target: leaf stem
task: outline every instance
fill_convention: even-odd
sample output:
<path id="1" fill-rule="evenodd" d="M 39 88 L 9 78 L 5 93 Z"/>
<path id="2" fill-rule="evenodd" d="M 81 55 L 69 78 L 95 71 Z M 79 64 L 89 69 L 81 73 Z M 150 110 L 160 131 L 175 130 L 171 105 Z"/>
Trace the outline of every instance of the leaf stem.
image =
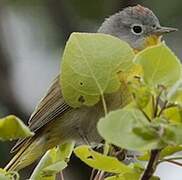
<path id="1" fill-rule="evenodd" d="M 62 171 L 58 174 L 60 174 L 60 180 L 64 180 L 64 176 Z"/>
<path id="2" fill-rule="evenodd" d="M 147 119 L 150 123 L 151 121 L 151 120 L 148 115 L 147 115 L 143 109 L 140 109 L 140 110 Z"/>
<path id="3" fill-rule="evenodd" d="M 105 100 L 104 95 L 105 94 L 101 93 L 101 97 L 104 111 L 105 116 L 106 116 L 108 112 L 107 109 L 106 101 Z"/>
<path id="4" fill-rule="evenodd" d="M 102 91 L 101 96 L 102 102 L 105 116 L 106 116 L 108 112 L 106 103 L 103 92 Z M 101 171 L 99 170 L 94 178 L 94 180 L 102 180 L 104 176 L 104 171 Z M 103 154 L 106 155 L 109 153 L 109 146 L 107 142 L 105 141 L 104 147 L 104 151 Z"/>
<path id="5" fill-rule="evenodd" d="M 160 117 L 164 110 L 165 110 L 168 103 L 168 101 L 166 100 L 163 105 L 157 116 L 158 117 Z"/>
<path id="6" fill-rule="evenodd" d="M 155 107 L 154 110 L 154 117 L 156 117 L 158 113 L 158 107 L 160 102 L 160 98 L 164 90 L 165 89 L 161 89 L 156 99 L 156 104 L 153 106 Z M 164 107 L 164 106 L 163 105 L 163 107 Z"/>
<path id="7" fill-rule="evenodd" d="M 158 160 L 160 155 L 161 150 L 157 149 L 153 150 L 152 149 L 150 159 L 147 166 L 146 170 L 145 170 L 141 179 L 142 180 L 149 180 L 153 175 L 155 171 L 158 164 Z"/>

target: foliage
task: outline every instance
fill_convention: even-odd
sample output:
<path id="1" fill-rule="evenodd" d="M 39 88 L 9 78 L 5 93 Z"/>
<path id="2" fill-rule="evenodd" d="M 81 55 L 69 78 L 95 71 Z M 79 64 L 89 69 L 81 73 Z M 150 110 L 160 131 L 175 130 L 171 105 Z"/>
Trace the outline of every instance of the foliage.
<path id="1" fill-rule="evenodd" d="M 23 138 L 28 137 L 33 135 L 33 133 L 29 130 L 27 126 L 25 126 L 21 120 L 15 116 L 11 115 L 0 119 L 0 140 L 2 141 L 11 140 L 15 140 L 19 138 Z M 19 179 L 19 176 L 17 172 L 6 172 L 5 170 L 1 169 L 0 170 L 0 179 L 5 180 L 14 180 Z"/>
<path id="2" fill-rule="evenodd" d="M 48 151 L 47 152 L 41 160 L 35 169 L 30 179 L 37 180 L 41 179 L 43 180 L 50 179 L 48 180 L 53 180 L 56 178 L 56 174 L 63 170 L 63 169 L 67 167 L 67 162 L 68 162 L 71 155 L 72 151 L 74 147 L 74 142 L 71 142 L 64 144 L 59 147 L 54 148 Z"/>
<path id="3" fill-rule="evenodd" d="M 27 136 L 32 136 L 33 134 L 23 123 L 21 120 L 16 117 L 12 115 L 11 115 L 9 116 L 8 116 L 4 118 L 0 119 L 0 140 L 4 141 L 7 140 L 14 140 L 20 138 L 29 137 Z"/>
<path id="4" fill-rule="evenodd" d="M 79 107 L 84 105 L 91 106 L 98 102 L 100 97 L 103 99 L 105 94 L 122 90 L 115 85 L 116 79 L 122 88 L 124 82 L 127 89 L 127 95 L 123 96 L 124 102 L 129 93 L 130 98 L 122 109 L 117 109 L 111 112 L 107 113 L 107 107 L 103 100 L 103 106 L 106 106 L 105 116 L 99 120 L 97 128 L 99 133 L 103 137 L 107 144 L 114 145 L 120 148 L 140 152 L 136 158 L 141 161 L 150 161 L 146 169 L 142 167 L 138 173 L 134 167 L 135 162 L 126 167 L 130 168 L 130 172 L 125 172 L 126 168 L 122 162 L 118 165 L 118 161 L 107 154 L 109 150 L 102 155 L 92 150 L 91 147 L 85 146 L 78 147 L 74 153 L 85 163 L 98 171 L 97 177 L 100 171 L 109 172 L 117 175 L 105 178 L 108 179 L 145 179 L 149 172 L 151 179 L 159 179 L 152 176 L 158 164 L 164 161 L 166 157 L 172 155 L 177 152 L 181 151 L 182 138 L 181 109 L 181 87 L 179 83 L 181 80 L 181 64 L 179 60 L 163 41 L 157 45 L 150 47 L 133 56 L 133 52 L 128 49 L 128 45 L 121 41 L 117 42 L 116 38 L 112 38 L 106 35 L 94 34 L 76 34 L 72 35 L 68 41 L 63 57 L 62 68 L 61 84 L 66 93 L 63 93 L 67 102 L 74 107 Z M 78 104 L 79 96 L 84 97 L 84 102 Z M 138 65 L 139 68 L 133 73 L 133 69 Z M 120 64 L 119 69 L 115 68 L 115 64 Z M 83 82 L 83 87 L 80 87 L 79 81 Z M 109 91 L 105 91 L 107 87 L 109 81 Z M 126 62 L 126 51 L 129 57 Z M 111 61 L 113 66 L 107 66 Z M 97 97 L 93 101 L 93 95 Z M 115 79 L 114 83 L 110 79 Z M 118 172 L 119 168 L 122 172 Z M 117 167 L 122 165 L 122 168 Z"/>
<path id="5" fill-rule="evenodd" d="M 153 176 L 158 165 L 163 162 L 175 163 L 175 159 L 182 159 L 182 157 L 169 157 L 182 150 L 182 110 L 181 101 L 182 97 L 181 84 L 181 64 L 179 60 L 164 42 L 146 49 L 135 55 L 133 50 L 127 43 L 108 35 L 101 34 L 73 33 L 68 40 L 63 56 L 61 67 L 61 76 L 60 81 L 64 98 L 67 103 L 74 108 L 81 108 L 88 105 L 90 108 L 101 100 L 104 108 L 105 116 L 98 120 L 97 128 L 100 135 L 105 141 L 103 148 L 103 153 L 93 150 L 91 146 L 80 146 L 74 149 L 74 142 L 70 142 L 50 150 L 45 154 L 32 174 L 31 179 L 55 179 L 56 174 L 63 170 L 67 165 L 73 149 L 76 156 L 79 157 L 85 164 L 98 171 L 93 176 L 94 180 L 104 179 L 109 180 L 156 180 L 161 178 Z M 111 95 L 121 90 L 122 99 L 121 106 L 109 113 L 105 97 L 106 93 Z M 15 133 L 13 135 L 6 130 L 7 134 L 0 134 L 2 139 L 15 139 L 23 136 L 32 135 L 22 123 L 18 120 L 19 127 L 15 129 Z M 3 125 L 3 128 L 10 128 L 12 123 L 7 117 L 2 123 L 7 121 L 8 125 Z M 0 175 L 4 178 L 8 177 L 8 172 L 1 170 Z M 129 155 L 130 160 L 128 164 Z M 182 166 L 179 162 L 178 165 Z"/>

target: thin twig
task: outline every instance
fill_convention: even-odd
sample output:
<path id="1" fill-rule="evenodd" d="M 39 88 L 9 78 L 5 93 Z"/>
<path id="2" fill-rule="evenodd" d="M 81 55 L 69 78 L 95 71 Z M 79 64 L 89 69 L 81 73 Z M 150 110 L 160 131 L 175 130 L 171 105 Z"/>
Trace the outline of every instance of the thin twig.
<path id="1" fill-rule="evenodd" d="M 99 175 L 98 180 L 103 180 L 104 176 L 104 173 L 106 172 L 102 171 L 101 171 Z"/>
<path id="2" fill-rule="evenodd" d="M 99 170 L 95 176 L 93 180 L 99 180 L 99 178 L 101 171 Z"/>
<path id="3" fill-rule="evenodd" d="M 95 173 L 96 169 L 92 169 L 91 176 L 90 175 L 90 180 L 93 180 L 94 178 Z"/>
<path id="4" fill-rule="evenodd" d="M 160 100 L 161 95 L 163 91 L 163 88 L 159 93 L 158 97 L 157 95 L 156 104 L 153 106 L 155 107 L 154 112 L 154 117 L 156 117 L 158 113 L 158 108 Z"/>
<path id="5" fill-rule="evenodd" d="M 140 109 L 140 110 L 150 123 L 151 121 L 151 120 L 147 114 L 146 115 L 145 111 L 142 110 L 144 109 Z"/>
<path id="6" fill-rule="evenodd" d="M 170 160 L 182 160 L 182 157 L 172 157 L 170 158 L 166 158 L 159 161 L 159 163 Z"/>
<path id="7" fill-rule="evenodd" d="M 165 110 L 168 103 L 168 101 L 166 100 L 163 105 L 157 116 L 158 117 L 160 117 L 164 110 Z"/>
<path id="8" fill-rule="evenodd" d="M 182 167 L 182 163 L 176 161 L 170 160 L 166 160 L 161 162 L 168 162 L 176 165 Z"/>
<path id="9" fill-rule="evenodd" d="M 154 119 L 155 109 L 155 99 L 153 95 L 152 98 L 152 105 L 153 109 L 152 107 L 153 113 L 152 111 L 152 116 Z"/>
<path id="10" fill-rule="evenodd" d="M 60 180 L 64 180 L 64 176 L 62 171 L 58 174 L 60 174 Z"/>

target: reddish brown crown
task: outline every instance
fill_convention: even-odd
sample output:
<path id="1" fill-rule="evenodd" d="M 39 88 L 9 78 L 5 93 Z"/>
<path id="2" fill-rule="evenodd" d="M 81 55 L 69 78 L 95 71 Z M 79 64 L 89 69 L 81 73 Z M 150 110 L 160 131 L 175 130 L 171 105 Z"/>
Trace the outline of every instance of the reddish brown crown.
<path id="1" fill-rule="evenodd" d="M 151 14 L 151 10 L 147 8 L 140 5 L 136 5 L 138 6 L 134 6 L 133 9 L 133 14 L 137 14 L 146 15 Z"/>

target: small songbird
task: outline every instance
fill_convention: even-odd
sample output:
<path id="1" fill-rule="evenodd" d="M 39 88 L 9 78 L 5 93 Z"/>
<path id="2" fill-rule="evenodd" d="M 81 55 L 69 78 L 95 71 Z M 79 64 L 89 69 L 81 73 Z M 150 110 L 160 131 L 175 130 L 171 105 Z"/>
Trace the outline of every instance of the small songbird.
<path id="1" fill-rule="evenodd" d="M 28 123 L 30 130 L 36 134 L 31 137 L 19 140 L 12 150 L 11 152 L 18 152 L 5 168 L 7 170 L 13 170 L 17 171 L 29 165 L 39 158 L 48 150 L 56 146 L 67 142 L 71 140 L 82 141 L 85 139 L 90 142 L 100 142 L 101 138 L 97 132 L 96 125 L 99 119 L 104 115 L 102 103 L 100 102 L 90 108 L 85 106 L 78 108 L 72 108 L 66 103 L 61 92 L 61 88 L 59 79 L 59 75 L 53 82 L 47 93 L 36 108 L 30 118 Z M 139 5 L 132 7 L 128 7 L 106 19 L 97 32 L 102 33 L 109 34 L 129 43 L 132 48 L 136 51 L 140 51 L 151 45 L 155 45 L 160 42 L 160 40 L 163 34 L 175 31 L 177 30 L 174 28 L 162 27 L 160 24 L 158 19 L 150 9 Z M 119 108 L 122 100 L 120 92 L 116 92 L 105 96 L 107 107 L 109 111 Z"/>

